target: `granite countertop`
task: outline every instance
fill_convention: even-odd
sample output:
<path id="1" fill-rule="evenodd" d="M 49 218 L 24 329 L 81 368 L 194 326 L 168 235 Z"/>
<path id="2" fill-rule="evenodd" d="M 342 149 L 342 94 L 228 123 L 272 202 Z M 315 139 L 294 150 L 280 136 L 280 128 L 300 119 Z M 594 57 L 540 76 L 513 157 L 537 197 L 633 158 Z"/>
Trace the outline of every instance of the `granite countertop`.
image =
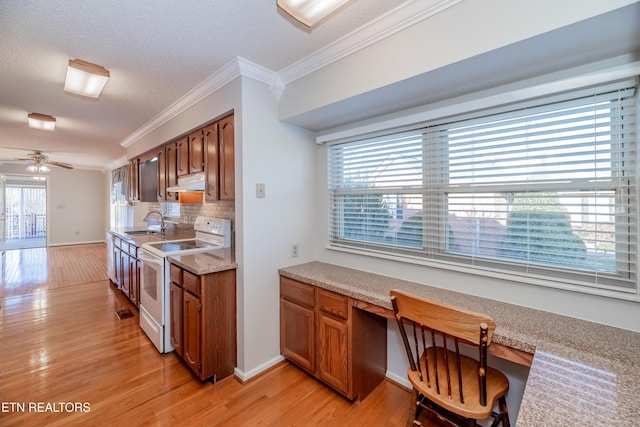
<path id="1" fill-rule="evenodd" d="M 389 293 L 390 289 L 399 289 L 426 298 L 490 315 L 498 323 L 492 341 L 534 355 L 517 421 L 518 426 L 572 426 L 595 425 L 635 426 L 640 418 L 640 333 L 466 294 L 320 262 L 311 262 L 279 269 L 281 275 L 364 301 L 388 309 L 392 309 Z"/>
<path id="2" fill-rule="evenodd" d="M 182 224 L 168 224 L 166 229 L 162 233 L 146 235 L 130 235 L 129 232 L 133 232 L 147 230 L 147 227 L 132 227 L 110 228 L 107 231 L 118 236 L 139 247 L 144 243 L 168 240 L 177 240 L 195 238 L 195 232 L 192 225 Z"/>
<path id="3" fill-rule="evenodd" d="M 169 256 L 168 259 L 173 263 L 196 275 L 200 275 L 238 268 L 235 259 L 235 254 L 233 248 L 225 248 L 223 249 L 217 249 L 210 251 L 184 255 L 179 255 Z"/>

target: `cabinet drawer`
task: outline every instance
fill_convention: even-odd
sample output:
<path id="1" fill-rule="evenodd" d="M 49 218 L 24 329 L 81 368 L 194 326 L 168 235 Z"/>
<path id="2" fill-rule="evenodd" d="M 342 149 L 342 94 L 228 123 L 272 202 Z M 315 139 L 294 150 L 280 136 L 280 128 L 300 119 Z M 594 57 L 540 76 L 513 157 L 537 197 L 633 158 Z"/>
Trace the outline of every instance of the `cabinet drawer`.
<path id="1" fill-rule="evenodd" d="M 181 286 L 183 282 L 182 273 L 183 270 L 179 267 L 173 264 L 170 264 L 170 280 L 171 282 Z"/>
<path id="2" fill-rule="evenodd" d="M 284 277 L 280 277 L 280 290 L 281 296 L 293 302 L 311 307 L 314 307 L 315 301 L 315 287 Z"/>
<path id="3" fill-rule="evenodd" d="M 183 271 L 183 282 L 182 284 L 184 289 L 197 296 L 200 296 L 200 283 L 199 276 L 193 274 L 187 271 Z"/>
<path id="4" fill-rule="evenodd" d="M 133 244 L 129 244 L 129 254 L 132 256 L 137 258 L 138 254 L 138 247 Z"/>
<path id="5" fill-rule="evenodd" d="M 348 320 L 348 315 L 349 301 L 348 297 L 324 290 L 320 289 L 318 291 L 318 308 L 323 312 L 339 319 Z"/>

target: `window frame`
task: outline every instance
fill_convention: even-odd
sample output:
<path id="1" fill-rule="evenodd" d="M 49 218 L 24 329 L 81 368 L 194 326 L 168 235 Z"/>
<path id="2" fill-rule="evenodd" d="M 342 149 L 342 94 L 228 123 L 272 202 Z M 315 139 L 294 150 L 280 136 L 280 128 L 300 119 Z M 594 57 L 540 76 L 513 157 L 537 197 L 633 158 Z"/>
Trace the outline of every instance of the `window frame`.
<path id="1" fill-rule="evenodd" d="M 437 196 L 429 198 L 425 191 L 423 197 L 437 214 L 439 219 L 435 226 L 427 224 L 427 220 L 423 217 L 423 249 L 428 246 L 424 242 L 437 240 L 439 251 L 425 259 L 419 252 L 408 248 L 370 242 L 355 242 L 340 238 L 338 228 L 332 225 L 338 222 L 334 217 L 340 214 L 337 209 L 331 209 L 336 206 L 335 198 L 346 194 L 331 188 L 332 173 L 330 169 L 332 161 L 331 156 L 333 146 L 364 140 L 369 137 L 377 137 L 391 133 L 395 129 L 388 129 L 371 134 L 355 135 L 349 138 L 327 142 L 328 191 L 329 215 L 327 248 L 332 249 L 427 265 L 434 267 L 504 278 L 514 281 L 595 293 L 607 293 L 615 295 L 631 294 L 638 295 L 640 291 L 637 280 L 638 260 L 638 231 L 630 235 L 630 240 L 624 244 L 634 248 L 633 260 L 626 261 L 634 265 L 629 269 L 635 283 L 633 288 L 603 283 L 591 284 L 583 280 L 572 280 L 568 277 L 551 277 L 544 273 L 545 268 L 538 269 L 528 266 L 522 271 L 504 270 L 495 267 L 504 261 L 499 260 L 495 263 L 479 262 L 475 264 L 461 263 L 459 254 L 446 253 L 446 226 L 447 198 L 449 193 L 443 188 L 452 188 L 448 182 L 426 183 L 428 173 L 423 173 L 424 187 L 428 192 L 436 188 Z M 624 225 L 638 229 L 637 194 L 631 207 L 632 211 L 627 216 L 628 222 Z M 395 189 L 396 193 L 387 189 L 372 189 L 367 194 L 405 194 L 408 190 Z M 440 125 L 435 121 L 398 129 L 398 132 L 410 131 L 426 126 Z M 631 151 L 636 152 L 636 174 L 627 178 L 634 181 L 632 187 L 638 193 L 637 148 Z M 520 107 L 511 105 L 506 107 L 496 107 L 485 111 L 489 113 L 514 110 Z M 553 95 L 547 98 L 554 102 L 564 98 L 579 97 L 581 92 L 570 95 Z M 638 102 L 635 104 L 635 145 L 638 146 Z M 423 169 L 429 168 L 436 159 L 425 152 Z M 474 114 L 460 114 L 459 118 L 469 118 Z M 617 192 L 619 187 L 607 188 Z M 572 271 L 566 270 L 568 276 Z M 605 185 L 597 185 L 599 189 Z"/>

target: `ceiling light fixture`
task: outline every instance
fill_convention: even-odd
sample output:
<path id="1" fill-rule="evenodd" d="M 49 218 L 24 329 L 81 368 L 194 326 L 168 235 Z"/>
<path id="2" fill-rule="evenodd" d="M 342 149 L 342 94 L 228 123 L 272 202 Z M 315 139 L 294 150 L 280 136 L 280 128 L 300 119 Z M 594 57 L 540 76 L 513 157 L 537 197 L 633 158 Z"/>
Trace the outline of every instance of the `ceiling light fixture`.
<path id="1" fill-rule="evenodd" d="M 52 116 L 48 115 L 41 114 L 35 113 L 29 113 L 28 116 L 28 123 L 29 127 L 36 129 L 51 131 L 55 129 L 56 122 L 56 118 Z"/>
<path id="2" fill-rule="evenodd" d="M 30 173 L 36 173 L 40 174 L 49 172 L 51 170 L 47 166 L 42 164 L 38 161 L 34 161 L 36 162 L 31 162 L 27 164 L 27 166 L 25 170 Z"/>
<path id="3" fill-rule="evenodd" d="M 276 0 L 277 7 L 285 12 L 297 21 L 310 28 L 325 18 L 350 0 Z"/>
<path id="4" fill-rule="evenodd" d="M 110 72 L 101 66 L 78 59 L 69 60 L 64 89 L 67 92 L 82 96 L 94 98 L 98 98 L 110 76 Z"/>

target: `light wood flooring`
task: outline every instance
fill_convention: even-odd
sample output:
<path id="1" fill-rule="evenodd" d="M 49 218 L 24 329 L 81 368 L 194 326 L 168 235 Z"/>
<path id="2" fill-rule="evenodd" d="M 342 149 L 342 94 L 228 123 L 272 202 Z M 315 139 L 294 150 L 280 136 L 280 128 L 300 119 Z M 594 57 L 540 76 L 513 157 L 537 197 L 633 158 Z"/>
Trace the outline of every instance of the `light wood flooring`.
<path id="1" fill-rule="evenodd" d="M 386 380 L 360 403 L 353 404 L 286 361 L 243 385 L 232 377 L 213 384 L 200 382 L 174 353 L 160 355 L 138 327 L 138 313 L 121 293 L 108 283 L 106 271 L 106 245 L 95 244 L 7 251 L 2 260 L 2 280 L 0 284 L 0 426 L 138 425 L 159 426 L 404 426 L 410 403 L 410 392 Z M 119 320 L 115 311 L 130 307 L 135 317 Z"/>

